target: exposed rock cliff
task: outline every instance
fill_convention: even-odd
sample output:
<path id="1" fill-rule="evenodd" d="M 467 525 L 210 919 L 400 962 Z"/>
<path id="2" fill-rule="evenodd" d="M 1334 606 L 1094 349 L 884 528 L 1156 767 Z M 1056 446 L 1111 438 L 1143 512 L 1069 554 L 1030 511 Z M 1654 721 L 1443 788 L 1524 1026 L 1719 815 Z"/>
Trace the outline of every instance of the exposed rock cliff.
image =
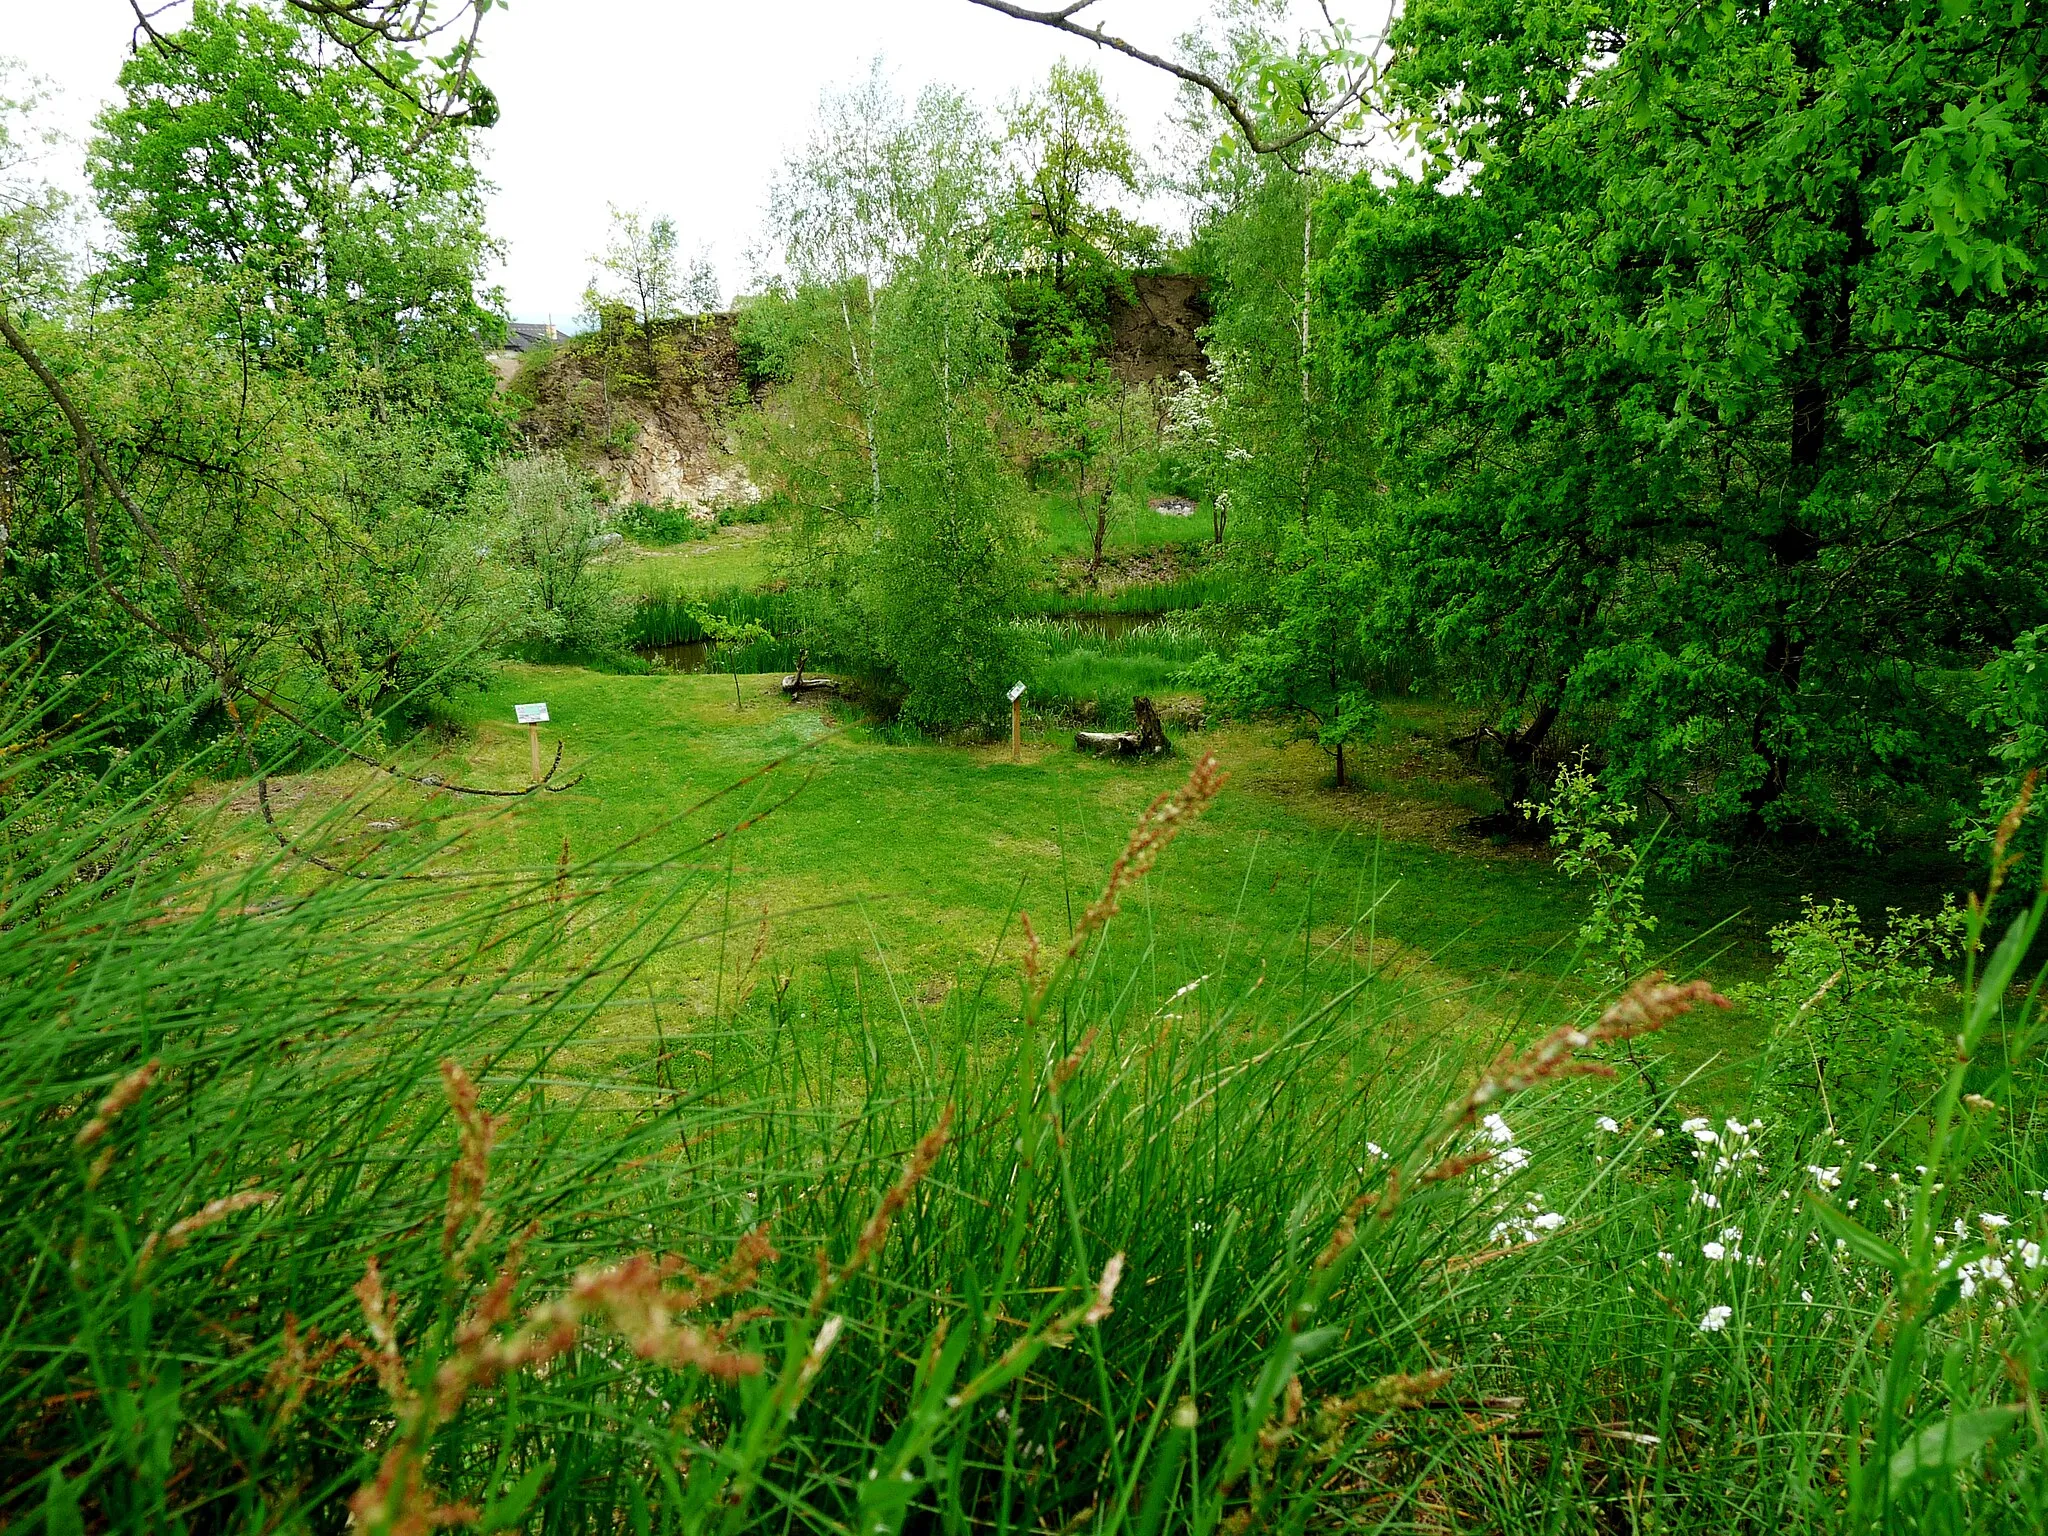
<path id="1" fill-rule="evenodd" d="M 742 373 L 731 314 L 715 314 L 655 323 L 650 336 L 636 326 L 615 324 L 529 356 L 509 389 L 530 448 L 558 450 L 599 475 L 617 502 L 687 507 L 704 514 L 758 500 L 761 494 L 732 450 L 730 428 L 735 417 L 752 399 Z"/>

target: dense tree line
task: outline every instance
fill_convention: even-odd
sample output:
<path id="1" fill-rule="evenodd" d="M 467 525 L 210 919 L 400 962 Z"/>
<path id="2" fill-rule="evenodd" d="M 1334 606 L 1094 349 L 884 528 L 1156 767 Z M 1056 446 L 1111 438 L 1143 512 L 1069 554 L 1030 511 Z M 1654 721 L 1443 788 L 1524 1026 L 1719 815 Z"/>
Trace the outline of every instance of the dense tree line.
<path id="1" fill-rule="evenodd" d="M 2031 6 L 1848 3 L 1527 7 L 1484 0 L 1415 0 L 1391 28 L 1374 103 L 1403 136 L 1367 170 L 1346 164 L 1311 194 L 1316 138 L 1239 176 L 1203 226 L 1225 293 L 1216 338 L 1237 361 L 1238 502 L 1276 529 L 1293 502 L 1303 530 L 1315 528 L 1318 468 L 1342 464 L 1320 506 L 1332 528 L 1283 553 L 1251 656 L 1270 676 L 1237 678 L 1249 701 L 1315 713 L 1326 742 L 1344 735 L 1342 698 L 1411 681 L 1445 689 L 1485 711 L 1484 741 L 1512 804 L 1563 754 L 1588 749 L 1612 785 L 1669 809 L 1701 841 L 1819 831 L 1861 839 L 1906 820 L 1970 812 L 1991 752 L 2016 771 L 2038 757 L 2039 684 L 2007 655 L 2033 653 L 2043 620 L 2042 468 L 2048 453 L 2048 336 L 2040 286 L 2048 164 L 2040 145 L 2048 32 Z M 1291 350 L 1275 300 L 1288 249 L 1312 263 Z M 1218 65 L 1248 84 L 1287 51 L 1242 32 Z M 1334 562 L 1356 565 L 1357 580 L 1286 574 Z M 1296 697 L 1320 661 L 1321 702 Z M 1325 630 L 1347 641 L 1321 650 L 1299 636 Z"/>

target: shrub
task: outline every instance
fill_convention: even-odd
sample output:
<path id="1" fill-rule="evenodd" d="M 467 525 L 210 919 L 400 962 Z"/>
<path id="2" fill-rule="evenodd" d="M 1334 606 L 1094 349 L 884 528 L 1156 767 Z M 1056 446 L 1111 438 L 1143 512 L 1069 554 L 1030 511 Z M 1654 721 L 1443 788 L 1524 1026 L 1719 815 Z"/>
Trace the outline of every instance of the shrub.
<path id="1" fill-rule="evenodd" d="M 571 652 L 605 653 L 623 645 L 633 604 L 610 570 L 594 561 L 606 529 L 601 506 L 586 480 L 555 453 L 507 463 L 502 470 L 505 500 L 502 538 L 506 561 L 527 578 L 531 598 L 524 641 Z"/>
<path id="2" fill-rule="evenodd" d="M 618 530 L 635 541 L 657 545 L 687 542 L 707 537 L 718 525 L 720 518 L 706 518 L 696 515 L 691 508 L 679 506 L 658 506 L 636 502 L 621 510 L 615 520 Z"/>

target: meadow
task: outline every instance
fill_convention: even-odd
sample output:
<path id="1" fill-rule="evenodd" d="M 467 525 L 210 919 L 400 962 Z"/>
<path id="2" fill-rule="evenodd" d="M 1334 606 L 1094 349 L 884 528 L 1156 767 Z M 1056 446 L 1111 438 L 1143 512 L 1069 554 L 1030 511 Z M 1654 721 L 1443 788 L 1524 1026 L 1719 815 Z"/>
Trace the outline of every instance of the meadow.
<path id="1" fill-rule="evenodd" d="M 2035 1529 L 2044 1511 L 2032 1420 L 1998 1404 L 2004 1352 L 2028 1348 L 2043 1300 L 2030 1091 L 1999 1064 L 2025 1057 L 2033 995 L 2010 991 L 2042 908 L 1943 997 L 1973 1057 L 1930 1085 L 1901 1052 L 1823 1117 L 1799 1108 L 1804 1062 L 1770 1062 L 1769 1033 L 1696 985 L 1640 984 L 1618 1001 L 1570 978 L 1579 901 L 1545 861 L 1366 830 L 1373 792 L 1317 806 L 1300 757 L 1244 731 L 1202 734 L 1166 764 L 1100 763 L 1040 738 L 1019 766 L 1000 748 L 909 746 L 771 695 L 773 678 L 664 677 L 513 667 L 435 764 L 512 785 L 526 768 L 509 703 L 547 697 L 573 786 L 490 812 L 336 770 L 273 785 L 296 848 L 410 880 L 310 879 L 302 858 L 264 851 L 247 798 L 196 799 L 171 836 L 140 797 L 104 806 L 96 827 L 38 825 L 35 796 L 7 802 L 13 911 L 37 903 L 35 939 L 6 948 L 6 1078 L 26 1086 L 5 1147 L 8 1188 L 39 1220 L 8 1224 L 9 1523 L 324 1528 L 343 1507 L 369 1527 L 582 1530 Z M 107 927 L 109 903 L 174 917 Z"/>
<path id="2" fill-rule="evenodd" d="M 144 16 L 85 147 L 45 130 L 40 83 L 0 80 L 0 1318 L 0 1534 L 1222 1536 L 1340 1532 L 2002 1536 L 2048 1528 L 2048 1147 L 2042 1140 L 2048 580 L 2041 526 L 2041 37 L 2025 7 L 1728 6 L 1681 19 L 1403 1 L 1369 43 L 1326 8 L 1227 3 L 1178 42 L 1176 143 L 1146 163 L 1099 69 L 1067 58 L 1000 107 L 939 81 L 904 99 L 881 60 L 783 135 L 748 293 L 730 297 L 690 221 L 618 199 L 572 335 L 506 319 L 484 134 L 561 93 L 498 92 L 500 6 L 481 0 L 227 0 Z M 1162 61 L 1059 10 L 981 3 L 1135 69 Z M 90 197 L 42 179 L 37 149 L 84 149 Z M 1143 755 L 1096 757 L 1101 732 L 1144 723 Z"/>

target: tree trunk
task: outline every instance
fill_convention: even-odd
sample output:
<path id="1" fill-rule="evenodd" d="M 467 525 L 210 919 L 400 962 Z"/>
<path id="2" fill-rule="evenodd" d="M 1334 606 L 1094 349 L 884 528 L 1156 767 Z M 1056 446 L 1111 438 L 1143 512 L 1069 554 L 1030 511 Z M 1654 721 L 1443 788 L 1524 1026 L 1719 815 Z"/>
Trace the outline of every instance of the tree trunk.
<path id="1" fill-rule="evenodd" d="M 1336 787 L 1342 789 L 1346 787 L 1346 772 L 1345 749 L 1343 742 L 1339 742 L 1336 746 L 1335 753 L 1335 769 Z"/>
<path id="2" fill-rule="evenodd" d="M 1098 494 L 1095 524 L 1093 532 L 1093 553 L 1089 571 L 1091 579 L 1098 572 L 1102 562 L 1113 480 L 1102 488 Z"/>
<path id="3" fill-rule="evenodd" d="M 1163 725 L 1150 698 L 1140 696 L 1133 699 L 1133 711 L 1139 729 L 1127 732 L 1077 732 L 1075 738 L 1076 750 L 1108 756 L 1156 755 L 1166 752 L 1170 745 L 1165 735 Z"/>

